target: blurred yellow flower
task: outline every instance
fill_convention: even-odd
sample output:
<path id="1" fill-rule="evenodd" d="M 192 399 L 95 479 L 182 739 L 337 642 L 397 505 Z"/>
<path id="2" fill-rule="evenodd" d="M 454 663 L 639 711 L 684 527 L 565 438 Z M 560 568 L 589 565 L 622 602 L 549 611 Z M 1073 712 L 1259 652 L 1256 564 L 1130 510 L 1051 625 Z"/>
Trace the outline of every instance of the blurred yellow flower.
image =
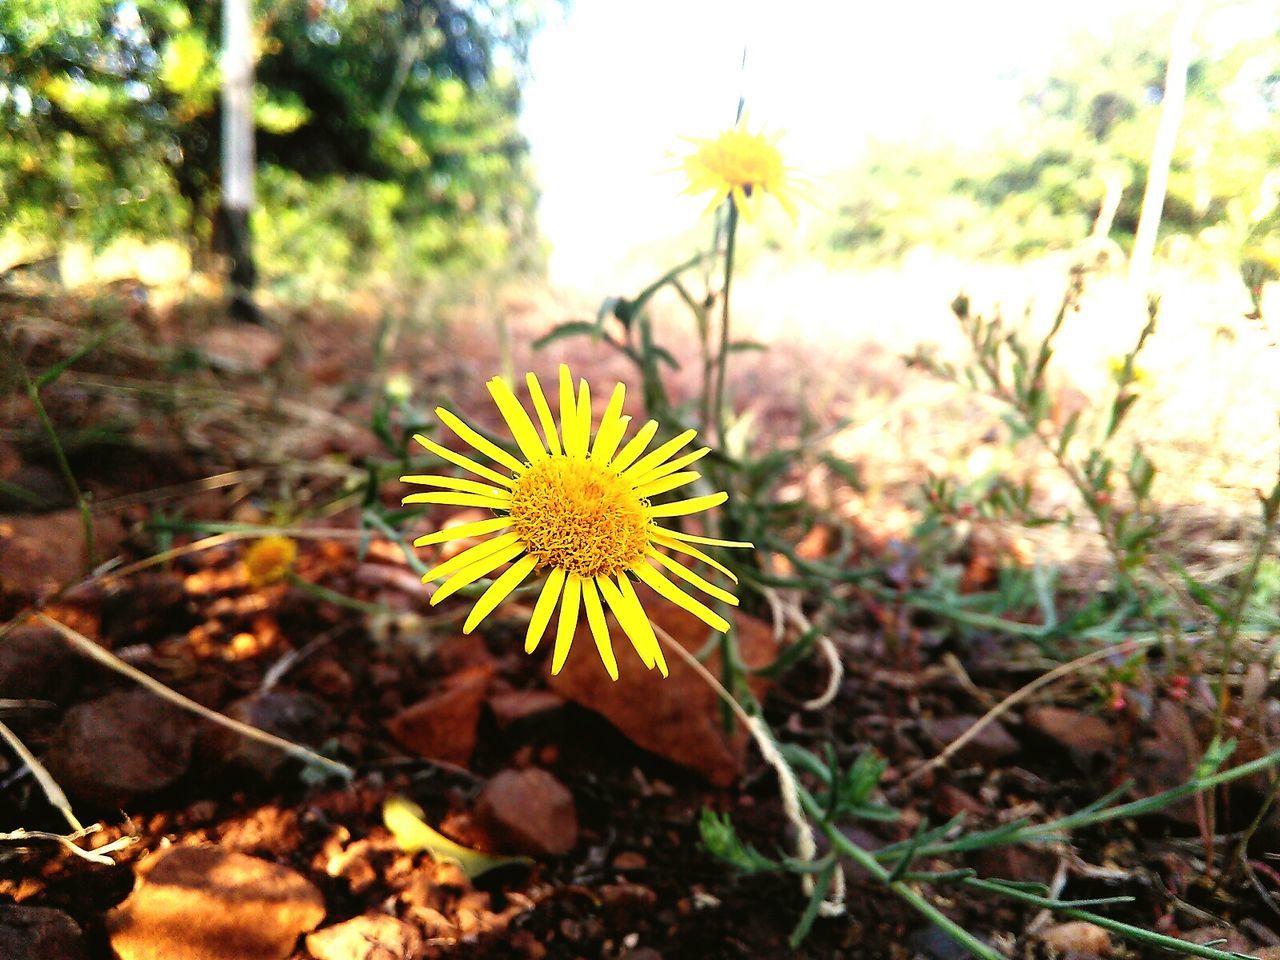
<path id="1" fill-rule="evenodd" d="M 1144 367 L 1134 364 L 1131 371 L 1131 379 L 1129 386 L 1140 389 L 1150 387 L 1153 379 L 1149 371 Z M 1108 367 L 1113 379 L 1120 383 L 1124 377 L 1126 357 L 1113 357 L 1108 360 Z"/>
<path id="2" fill-rule="evenodd" d="M 297 556 L 297 547 L 295 541 L 288 537 L 277 535 L 270 535 L 254 542 L 246 552 L 244 560 L 250 584 L 256 588 L 279 581 L 291 570 Z"/>
<path id="3" fill-rule="evenodd" d="M 764 193 L 772 194 L 794 219 L 796 213 L 789 182 L 790 174 L 773 138 L 761 133 L 753 133 L 740 125 L 723 132 L 717 138 L 692 141 L 697 148 L 684 158 L 683 166 L 689 180 L 688 194 L 699 194 L 714 190 L 713 208 L 730 195 L 745 218 L 752 219 Z"/>
<path id="4" fill-rule="evenodd" d="M 736 598 L 661 551 L 666 549 L 708 564 L 735 580 L 731 572 L 695 545 L 750 548 L 750 544 L 703 537 L 660 526 L 656 521 L 695 514 L 726 501 L 724 492 L 653 505 L 648 499 L 688 484 L 701 475 L 684 469 L 709 452 L 706 447 L 676 456 L 697 434 L 691 429 L 645 453 L 659 426 L 651 420 L 623 445 L 630 418 L 622 414 L 624 386 L 616 385 L 593 439 L 590 391 L 586 380 L 579 380 L 576 395 L 568 366 L 559 367 L 559 430 L 538 380 L 531 372 L 525 378 L 541 434 L 525 407 L 500 377 L 488 381 L 489 389 L 523 456 L 519 459 L 490 442 L 450 412 L 438 407 L 435 413 L 459 437 L 500 468 L 487 466 L 421 436 L 414 438 L 428 450 L 485 481 L 440 476 L 405 476 L 402 481 L 436 487 L 445 491 L 411 494 L 403 502 L 482 507 L 495 511 L 495 517 L 448 528 L 415 540 L 416 547 L 491 534 L 486 540 L 435 566 L 423 576 L 424 583 L 445 578 L 430 599 L 433 605 L 510 563 L 477 600 L 462 629 L 468 634 L 532 573 L 548 570 L 528 626 L 525 649 L 534 652 L 558 604 L 559 616 L 551 669 L 558 674 L 567 657 L 581 611 L 585 615 L 605 669 L 616 681 L 618 669 L 605 616 L 606 604 L 646 667 L 668 674 L 663 653 L 631 581 L 632 576 L 720 632 L 729 630 L 728 622 L 669 578 L 668 574 L 725 603 L 736 605 Z"/>

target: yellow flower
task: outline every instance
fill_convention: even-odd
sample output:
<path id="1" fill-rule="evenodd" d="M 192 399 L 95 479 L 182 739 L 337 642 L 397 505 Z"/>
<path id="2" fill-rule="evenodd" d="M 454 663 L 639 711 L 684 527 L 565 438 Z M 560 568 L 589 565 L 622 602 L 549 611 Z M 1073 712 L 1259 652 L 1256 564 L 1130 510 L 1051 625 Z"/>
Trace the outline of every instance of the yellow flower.
<path id="1" fill-rule="evenodd" d="M 688 194 L 697 194 L 715 191 L 712 208 L 731 195 L 737 207 L 748 220 L 752 219 L 762 194 L 767 193 L 775 197 L 794 219 L 795 209 L 788 184 L 789 172 L 773 139 L 762 133 L 753 133 L 740 125 L 723 132 L 715 139 L 693 140 L 696 150 L 684 158 L 683 166 L 689 180 Z"/>
<path id="2" fill-rule="evenodd" d="M 296 559 L 297 549 L 295 541 L 288 537 L 277 535 L 270 535 L 256 541 L 247 551 L 244 559 L 250 584 L 255 587 L 260 587 L 280 580 L 290 571 Z"/>
<path id="3" fill-rule="evenodd" d="M 495 511 L 493 518 L 444 529 L 415 540 L 416 547 L 457 539 L 493 535 L 426 572 L 424 583 L 445 578 L 431 598 L 432 605 L 510 563 L 479 598 L 465 621 L 463 633 L 470 633 L 507 596 L 535 572 L 549 571 L 528 624 L 525 652 L 534 652 L 558 603 L 559 615 L 551 671 L 559 674 L 569 651 L 580 612 L 584 612 L 606 671 L 616 680 L 618 669 L 604 612 L 606 604 L 647 668 L 668 674 L 664 656 L 630 579 L 635 578 L 717 630 L 727 631 L 730 624 L 668 577 L 667 573 L 719 600 L 736 605 L 736 598 L 662 552 L 663 548 L 706 563 L 735 580 L 730 571 L 694 546 L 751 547 L 746 543 L 718 540 L 663 527 L 657 521 L 695 514 L 727 500 L 725 492 L 654 505 L 648 499 L 690 483 L 700 474 L 685 469 L 707 453 L 706 447 L 676 456 L 697 434 L 691 429 L 645 453 L 659 426 L 650 420 L 624 445 L 630 417 L 622 415 L 624 386 L 617 384 L 593 438 L 589 385 L 580 379 L 576 396 L 568 367 L 561 364 L 559 382 L 559 431 L 538 379 L 531 373 L 525 377 L 540 430 L 508 385 L 496 377 L 487 386 L 523 455 L 519 459 L 490 442 L 449 411 L 437 407 L 437 416 L 464 441 L 499 467 L 494 469 L 418 435 L 414 438 L 430 451 L 485 481 L 438 476 L 405 476 L 402 481 L 441 488 L 445 492 L 411 493 L 403 502 L 483 507 Z"/>
<path id="4" fill-rule="evenodd" d="M 1152 377 L 1148 370 L 1141 366 L 1134 364 L 1131 371 L 1130 387 L 1140 389 L 1150 387 L 1152 383 Z M 1108 359 L 1108 369 L 1115 381 L 1120 382 L 1124 376 L 1126 357 L 1113 357 Z"/>

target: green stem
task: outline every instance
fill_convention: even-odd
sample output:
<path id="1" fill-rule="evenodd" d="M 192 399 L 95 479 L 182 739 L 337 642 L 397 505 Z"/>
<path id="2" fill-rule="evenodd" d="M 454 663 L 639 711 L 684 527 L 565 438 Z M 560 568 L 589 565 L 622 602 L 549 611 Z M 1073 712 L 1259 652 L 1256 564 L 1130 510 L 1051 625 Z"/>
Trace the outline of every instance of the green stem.
<path id="1" fill-rule="evenodd" d="M 731 195 L 728 199 L 728 207 L 721 326 L 717 365 L 714 411 L 717 441 L 720 447 L 724 447 L 726 434 L 725 385 L 730 336 L 730 298 L 736 246 L 736 237 L 739 215 L 735 200 Z"/>
<path id="2" fill-rule="evenodd" d="M 64 481 L 75 499 L 80 514 L 86 546 L 86 556 L 90 569 L 95 566 L 95 551 L 94 528 L 91 507 L 76 481 L 54 426 L 41 400 L 38 385 L 32 381 L 15 353 L 19 371 L 25 383 L 27 393 L 35 409 L 43 429 L 50 442 L 55 458 Z"/>
<path id="3" fill-rule="evenodd" d="M 389 608 L 376 604 L 367 603 L 329 589 L 301 577 L 293 571 L 289 571 L 286 576 L 290 583 L 309 593 L 319 599 L 341 607 L 369 614 L 383 614 L 391 612 Z"/>

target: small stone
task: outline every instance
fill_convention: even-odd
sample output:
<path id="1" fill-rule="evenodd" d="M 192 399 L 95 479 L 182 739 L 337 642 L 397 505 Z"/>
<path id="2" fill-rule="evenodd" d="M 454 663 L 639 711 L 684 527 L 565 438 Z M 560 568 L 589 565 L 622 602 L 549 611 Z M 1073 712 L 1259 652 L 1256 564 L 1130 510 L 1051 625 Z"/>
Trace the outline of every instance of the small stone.
<path id="1" fill-rule="evenodd" d="M 44 761 L 53 778 L 74 798 L 105 807 L 121 807 L 133 799 L 173 785 L 189 767 L 197 727 L 186 712 L 144 690 L 126 690 L 71 707 L 54 733 Z"/>
<path id="2" fill-rule="evenodd" d="M 108 915 L 107 923 L 111 944 L 121 960 L 284 960 L 292 953 L 300 935 L 314 929 L 324 919 L 325 907 L 321 894 L 311 882 L 291 869 L 248 855 L 227 852 L 215 847 L 172 847 L 153 856 L 141 866 L 139 883 L 128 899 Z"/>
<path id="3" fill-rule="evenodd" d="M 1028 710 L 1026 717 L 1026 724 L 1028 728 L 1055 742 L 1067 751 L 1078 766 L 1087 772 L 1091 771 L 1099 759 L 1106 758 L 1117 745 L 1117 731 L 1099 717 L 1074 710 L 1046 706 Z"/>
<path id="4" fill-rule="evenodd" d="M 501 849 L 540 855 L 562 855 L 572 850 L 577 843 L 578 829 L 575 804 L 571 792 L 551 774 L 538 767 L 521 771 L 507 770 L 499 773 L 487 783 L 477 802 L 476 817 Z"/>
<path id="5" fill-rule="evenodd" d="M 985 726 L 955 754 L 954 762 L 960 765 L 971 764 L 993 766 L 1020 752 L 1020 744 L 997 719 Z M 923 724 L 924 730 L 936 749 L 943 749 L 966 733 L 979 719 L 973 715 L 955 715 L 927 720 Z"/>
<path id="6" fill-rule="evenodd" d="M 234 373 L 262 374 L 280 358 L 283 348 L 283 340 L 279 334 L 260 326 L 252 324 L 227 324 L 209 329 L 197 340 L 197 346 L 210 365 Z"/>
<path id="7" fill-rule="evenodd" d="M 39 594 L 52 591 L 80 580 L 89 570 L 88 554 L 81 515 L 78 510 L 73 509 L 35 515 L 0 515 L 0 592 L 9 591 L 27 594 Z M 100 562 L 111 557 L 123 536 L 123 527 L 116 518 L 95 518 L 94 529 L 95 559 Z"/>
<path id="8" fill-rule="evenodd" d="M 308 694 L 289 690 L 274 690 L 253 693 L 232 703 L 226 710 L 227 716 L 292 742 L 315 747 L 327 737 L 333 725 L 333 714 L 324 702 Z M 218 751 L 226 761 L 248 767 L 268 778 L 291 758 L 281 750 L 236 734 L 219 726 L 212 735 L 220 747 Z"/>
<path id="9" fill-rule="evenodd" d="M 406 708 L 386 723 L 398 743 L 422 758 L 440 760 L 464 766 L 469 765 L 477 740 L 477 727 L 492 673 L 490 668 L 477 668 L 462 675 L 456 675 L 444 689 Z"/>
<path id="10" fill-rule="evenodd" d="M 364 915 L 310 934 L 306 938 L 307 951 L 317 960 L 407 960 L 418 957 L 424 949 L 423 938 L 416 928 L 390 915 L 373 913 Z"/>
<path id="11" fill-rule="evenodd" d="M 552 692 L 543 690 L 515 690 L 495 694 L 487 701 L 499 728 L 504 729 L 514 724 L 532 717 L 543 715 L 560 708 L 565 704 L 564 698 Z"/>
<path id="12" fill-rule="evenodd" d="M 0 642 L 0 698 L 15 699 L 43 699 L 58 703 L 66 701 L 77 683 L 80 658 L 56 631 L 39 625 L 29 624 L 16 628 Z"/>
<path id="13" fill-rule="evenodd" d="M 1069 955 L 1079 958 L 1099 958 L 1109 956 L 1112 950 L 1112 942 L 1109 933 L 1104 929 L 1088 922 L 1074 921 L 1052 926 L 1041 932 L 1040 937 L 1044 944 L 1060 955 Z"/>
<path id="14" fill-rule="evenodd" d="M 645 856 L 635 851 L 622 851 L 615 856 L 613 860 L 613 865 L 615 869 L 626 871 L 643 869 L 648 866 Z"/>
<path id="15" fill-rule="evenodd" d="M 2 905 L 0 909 L 0 956 L 7 960 L 78 960 L 87 956 L 83 942 L 81 930 L 71 917 L 59 910 L 21 905 Z"/>

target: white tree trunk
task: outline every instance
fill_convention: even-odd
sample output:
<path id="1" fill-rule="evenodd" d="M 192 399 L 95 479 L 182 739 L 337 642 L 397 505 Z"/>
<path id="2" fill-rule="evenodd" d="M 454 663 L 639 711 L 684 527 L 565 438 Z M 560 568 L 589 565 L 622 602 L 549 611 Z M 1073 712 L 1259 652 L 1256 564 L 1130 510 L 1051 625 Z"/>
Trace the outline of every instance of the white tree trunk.
<path id="1" fill-rule="evenodd" d="M 1192 52 L 1194 28 L 1200 8 L 1200 0 L 1183 0 L 1182 7 L 1173 27 L 1158 129 L 1150 160 L 1142 208 L 1131 257 L 1129 279 L 1134 290 L 1141 293 L 1147 285 L 1166 196 L 1169 172 L 1185 105 L 1187 77 Z"/>
<path id="2" fill-rule="evenodd" d="M 223 204 L 231 211 L 251 211 L 254 201 L 254 150 L 252 88 L 253 78 L 252 25 L 249 0 L 223 0 L 222 103 L 222 138 Z"/>

